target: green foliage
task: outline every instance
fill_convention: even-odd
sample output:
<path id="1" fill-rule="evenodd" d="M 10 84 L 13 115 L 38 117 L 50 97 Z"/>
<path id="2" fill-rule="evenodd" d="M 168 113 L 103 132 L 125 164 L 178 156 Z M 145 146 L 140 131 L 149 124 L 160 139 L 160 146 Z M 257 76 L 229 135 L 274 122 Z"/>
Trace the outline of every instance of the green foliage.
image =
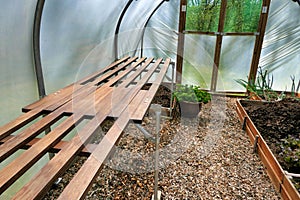
<path id="1" fill-rule="evenodd" d="M 251 79 L 248 81 L 241 79 L 234 80 L 242 86 L 249 92 L 250 96 L 249 95 L 250 99 L 252 96 L 250 95 L 254 95 L 260 97 L 260 98 L 268 101 L 275 100 L 279 98 L 283 98 L 283 94 L 279 95 L 272 89 L 273 81 L 273 76 L 270 77 L 266 70 L 263 72 L 261 68 L 260 66 L 258 73 L 257 81 L 256 82 L 252 79 Z"/>
<path id="2" fill-rule="evenodd" d="M 288 169 L 291 169 L 300 168 L 300 142 L 299 138 L 295 138 L 289 137 L 287 138 L 282 140 L 283 143 L 281 145 L 282 153 Z"/>
<path id="3" fill-rule="evenodd" d="M 260 14 L 262 4 L 262 0 L 228 0 L 226 11 L 226 15 L 225 22 L 224 32 L 256 32 L 257 30 Z M 188 3 L 186 23 L 186 30 L 193 30 L 213 32 L 218 31 L 218 27 L 219 19 L 221 4 L 221 0 L 189 0 Z"/>
<path id="4" fill-rule="evenodd" d="M 183 85 L 179 84 L 175 86 L 177 87 L 176 88 L 173 94 L 174 96 L 179 102 L 184 101 L 195 102 L 199 102 L 208 103 L 211 99 L 211 95 L 207 92 L 200 89 L 200 86 L 188 85 Z"/>

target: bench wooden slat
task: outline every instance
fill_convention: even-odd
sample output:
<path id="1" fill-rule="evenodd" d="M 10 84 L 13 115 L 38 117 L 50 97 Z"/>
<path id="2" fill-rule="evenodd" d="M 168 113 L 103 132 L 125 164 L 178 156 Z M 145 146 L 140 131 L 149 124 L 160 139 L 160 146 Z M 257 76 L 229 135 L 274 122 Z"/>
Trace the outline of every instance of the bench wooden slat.
<path id="1" fill-rule="evenodd" d="M 108 81 L 110 82 L 106 83 L 110 86 L 112 86 L 126 76 L 131 72 L 136 69 L 136 67 L 142 63 L 146 58 L 142 58 L 140 59 L 129 67 L 122 73 L 115 77 Z"/>
<path id="2" fill-rule="evenodd" d="M 27 113 L 21 115 L 14 120 L 11 121 L 3 126 L 0 127 L 0 140 L 8 136 L 9 135 L 22 127 L 40 116 L 41 112 L 42 111 L 34 110 Z"/>
<path id="3" fill-rule="evenodd" d="M 98 112 L 96 116 L 82 128 L 82 130 L 63 148 L 56 154 L 54 158 L 49 161 L 19 192 L 15 195 L 13 199 L 17 199 L 21 198 L 28 199 L 42 198 L 43 196 L 51 186 L 54 181 L 66 170 L 69 165 L 74 159 L 79 152 L 83 149 L 85 144 L 87 144 L 89 140 L 93 134 L 99 127 L 102 121 L 104 121 L 111 110 L 108 106 L 104 106 L 100 112 Z"/>
<path id="4" fill-rule="evenodd" d="M 59 120 L 63 113 L 59 112 L 53 112 L 43 118 L 34 124 L 30 126 L 21 132 L 12 139 L 9 140 L 2 145 L 0 147 L 0 162 L 1 162 L 15 152 L 20 148 L 20 146 L 24 145 L 30 141 L 30 140 L 38 135 L 48 128 L 49 126 Z"/>
<path id="5" fill-rule="evenodd" d="M 154 97 L 161 83 L 162 82 L 166 72 L 167 72 L 169 64 L 170 64 L 170 59 L 167 59 L 164 64 L 156 78 L 152 84 L 147 92 L 147 93 L 144 98 L 144 101 L 141 102 L 135 112 L 132 114 L 131 119 L 134 120 L 141 121 L 149 107 L 150 107 L 151 101 Z"/>
<path id="6" fill-rule="evenodd" d="M 46 107 L 51 105 L 55 102 L 60 100 L 61 99 L 65 97 L 69 97 L 72 93 L 73 92 L 73 88 L 74 84 L 71 84 L 67 86 L 66 87 L 61 89 L 56 92 L 50 94 L 39 100 L 35 101 L 35 102 L 24 107 L 22 109 L 23 112 L 27 112 L 34 109 L 37 109 L 41 110 Z"/>
<path id="7" fill-rule="evenodd" d="M 168 58 L 163 66 L 162 59 L 158 59 L 153 63 L 154 58 L 149 59 L 133 57 L 134 58 L 126 57 L 109 65 L 93 74 L 74 83 L 60 90 L 60 92 L 51 94 L 43 99 L 25 107 L 23 110 L 28 112 L 21 116 L 9 125 L 0 128 L 0 161 L 4 160 L 12 153 L 21 148 L 27 148 L 27 150 L 19 157 L 10 163 L 0 171 L 0 192 L 4 191 L 19 177 L 47 152 L 56 151 L 57 153 L 12 199 L 41 199 L 50 188 L 55 180 L 64 173 L 69 166 L 79 154 L 90 155 L 78 172 L 65 189 L 59 198 L 62 199 L 76 199 L 83 198 L 95 178 L 99 173 L 104 162 L 110 154 L 113 147 L 117 143 L 130 120 L 141 120 L 149 107 L 154 96 L 159 86 L 162 81 L 170 63 Z M 99 129 L 101 124 L 106 118 L 112 116 L 118 119 L 105 135 L 98 145 L 89 143 L 93 135 Z M 77 121 L 87 117 L 91 120 L 68 142 L 60 141 L 75 125 Z M 47 135 L 40 139 L 35 137 L 62 117 L 67 115 L 70 116 L 61 123 Z M 25 129 L 15 136 L 9 135 L 14 131 L 45 112 L 49 114 Z M 155 80 L 148 90 L 142 90 L 142 87 L 153 78 Z M 1 137 L 1 129 L 3 133 Z"/>
<path id="8" fill-rule="evenodd" d="M 95 79 L 95 80 L 92 81 L 92 84 L 97 84 L 104 80 L 110 80 L 108 79 L 114 76 L 115 75 L 119 75 L 117 74 L 126 68 L 134 63 L 137 58 L 138 57 L 135 57 L 128 60 L 128 61 L 121 65 L 117 67 L 113 70 L 100 77 Z M 144 59 L 142 58 L 140 59 L 135 63 L 141 63 Z"/>
<path id="9" fill-rule="evenodd" d="M 57 153 L 69 143 L 69 141 L 58 141 L 60 142 L 54 145 L 56 146 L 51 147 L 49 150 L 50 153 Z M 95 144 L 88 144 L 79 154 L 79 156 L 85 156 L 85 157 L 89 156 L 94 149 L 95 149 L 97 145 Z M 28 149 L 35 144 L 39 142 L 42 138 L 34 138 L 25 145 L 21 147 L 23 150 L 27 150 Z M 5 143 L 8 140 L 15 137 L 14 135 L 10 135 L 0 141 L 0 145 Z"/>
<path id="10" fill-rule="evenodd" d="M 129 77 L 119 86 L 121 87 L 125 87 L 129 84 L 135 79 L 139 76 L 140 76 L 143 71 L 148 67 L 153 60 L 153 58 L 148 59 L 138 70 L 137 70 Z"/>
<path id="11" fill-rule="evenodd" d="M 87 160 L 79 170 L 61 194 L 58 199 L 60 200 L 71 199 L 79 199 L 83 198 L 88 191 L 93 181 L 99 173 L 102 166 L 104 162 L 109 155 L 113 147 L 117 142 L 128 123 L 129 119 L 125 111 L 110 129 L 97 147 L 88 158 Z"/>
<path id="12" fill-rule="evenodd" d="M 115 123 L 106 134 L 104 138 L 101 141 L 97 148 L 93 151 L 91 155 L 84 164 L 79 170 L 67 186 L 59 197 L 58 200 L 69 199 L 82 199 L 86 194 L 91 186 L 93 181 L 97 176 L 103 166 L 104 161 L 107 159 L 113 147 L 121 136 L 122 132 L 127 125 L 129 121 L 129 116 L 133 115 L 131 113 L 136 111 L 135 107 L 138 107 L 143 100 L 143 96 L 147 93 L 142 91 L 138 90 L 139 91 L 133 100 L 131 100 L 129 106 L 122 113 L 118 119 Z M 157 83 L 162 81 L 163 76 L 158 75 L 156 82 Z M 164 74 L 166 72 L 168 65 L 166 64 L 167 67 L 163 67 L 160 74 Z M 156 67 L 153 67 L 152 71 L 155 71 Z M 144 85 L 143 82 L 139 84 Z M 162 61 L 158 61 L 159 63 Z M 147 80 L 147 78 L 144 79 Z"/>
<path id="13" fill-rule="evenodd" d="M 78 116 L 76 117 L 71 116 L 63 122 L 52 131 L 39 140 L 39 142 L 33 145 L 32 145 L 30 149 L 24 152 L 5 167 L 1 170 L 0 175 L 1 179 L 0 180 L 0 194 L 5 190 L 20 177 L 37 161 L 54 145 L 60 141 L 68 132 L 74 128 L 76 123 L 82 118 Z"/>
<path id="14" fill-rule="evenodd" d="M 108 67 L 103 68 L 96 72 L 82 79 L 77 82 L 79 84 L 83 84 L 87 82 L 89 82 L 101 75 L 101 74 L 106 72 L 117 66 L 122 63 L 127 61 L 127 60 L 131 57 L 127 56 L 114 62 L 107 66 Z"/>
<path id="15" fill-rule="evenodd" d="M 84 87 L 80 84 L 94 78 L 98 76 L 102 73 L 112 68 L 129 59 L 129 56 L 123 58 L 100 70 L 95 74 L 93 74 L 81 80 L 76 83 L 71 84 L 59 90 L 58 91 L 48 95 L 42 99 L 35 102 L 23 108 L 23 112 L 27 112 L 33 109 L 38 109 L 42 110 L 43 108 L 48 107 L 47 110 L 53 111 L 55 109 L 59 106 L 66 102 L 79 90 L 83 88 Z M 56 106 L 52 104 L 54 104 L 59 104 Z M 135 58 L 131 59 L 134 60 Z"/>

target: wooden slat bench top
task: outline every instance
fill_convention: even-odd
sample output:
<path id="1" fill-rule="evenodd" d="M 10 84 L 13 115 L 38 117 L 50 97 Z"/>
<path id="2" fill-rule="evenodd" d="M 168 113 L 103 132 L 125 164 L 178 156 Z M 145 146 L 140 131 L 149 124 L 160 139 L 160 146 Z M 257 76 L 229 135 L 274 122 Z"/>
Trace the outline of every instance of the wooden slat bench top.
<path id="1" fill-rule="evenodd" d="M 21 156 L 17 157 L 0 170 L 0 195 L 4 192 L 31 167 L 48 152 L 56 152 L 55 156 L 45 164 L 29 182 L 16 193 L 13 199 L 40 199 L 45 195 L 59 176 L 64 173 L 69 166 L 78 155 L 89 156 L 86 161 L 62 193 L 59 199 L 83 199 L 95 178 L 99 174 L 105 160 L 111 152 L 113 147 L 121 137 L 123 131 L 131 120 L 138 121 L 142 120 L 170 65 L 170 59 L 163 60 L 150 58 L 125 57 L 94 73 L 50 95 L 23 108 L 24 114 L 0 128 L 0 163 L 20 149 L 25 149 Z M 112 116 L 115 120 L 114 124 L 98 144 L 92 144 L 91 139 L 98 130 L 102 122 Z M 67 141 L 61 140 L 85 120 L 87 120 L 74 137 Z M 151 80 L 151 85 L 147 91 L 141 88 Z M 40 138 L 36 137 L 46 130 L 48 133 Z M 60 123 L 52 128 L 56 122 Z"/>

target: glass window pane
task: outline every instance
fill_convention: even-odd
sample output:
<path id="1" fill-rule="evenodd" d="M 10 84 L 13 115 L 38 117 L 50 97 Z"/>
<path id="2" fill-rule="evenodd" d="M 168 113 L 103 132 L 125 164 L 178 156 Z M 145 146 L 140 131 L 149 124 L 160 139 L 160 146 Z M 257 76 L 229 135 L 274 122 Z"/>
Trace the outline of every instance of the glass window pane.
<path id="1" fill-rule="evenodd" d="M 194 30 L 208 32 L 215 32 L 218 30 L 219 14 L 220 14 L 221 0 L 189 0 L 188 3 L 187 7 L 186 26 L 186 30 Z"/>
<path id="2" fill-rule="evenodd" d="M 225 24 L 224 32 L 255 32 L 257 31 L 260 15 L 261 8 L 262 4 L 262 0 L 228 0 L 226 13 Z"/>

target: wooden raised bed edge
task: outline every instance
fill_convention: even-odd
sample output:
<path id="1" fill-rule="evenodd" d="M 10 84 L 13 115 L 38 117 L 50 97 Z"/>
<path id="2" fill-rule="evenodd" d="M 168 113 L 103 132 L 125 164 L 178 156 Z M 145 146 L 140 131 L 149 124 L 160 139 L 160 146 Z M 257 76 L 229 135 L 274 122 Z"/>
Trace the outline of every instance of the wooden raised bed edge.
<path id="1" fill-rule="evenodd" d="M 300 200 L 300 196 L 298 192 L 292 183 L 287 176 L 279 163 L 271 151 L 252 121 L 241 104 L 239 99 L 236 103 L 236 109 L 238 116 L 240 120 L 243 125 L 243 129 L 246 131 L 250 139 L 252 145 L 254 145 L 256 139 L 257 141 L 257 147 L 256 151 L 260 157 L 263 163 L 266 168 L 268 174 L 277 191 L 281 194 L 281 197 L 285 200 Z"/>

